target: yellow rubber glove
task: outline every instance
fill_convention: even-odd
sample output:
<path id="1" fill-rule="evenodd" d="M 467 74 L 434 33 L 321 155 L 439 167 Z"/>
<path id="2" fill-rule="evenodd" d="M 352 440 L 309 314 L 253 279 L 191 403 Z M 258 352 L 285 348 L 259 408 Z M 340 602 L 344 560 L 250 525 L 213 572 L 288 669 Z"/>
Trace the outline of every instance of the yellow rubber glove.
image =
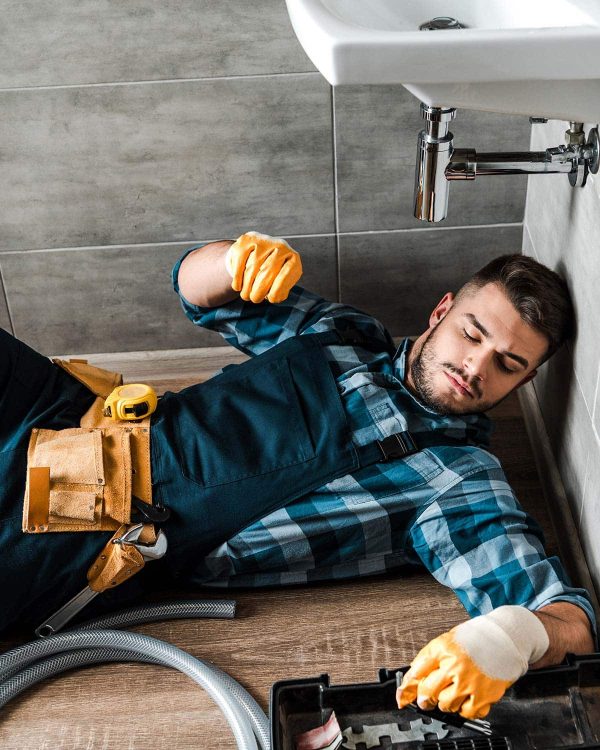
<path id="1" fill-rule="evenodd" d="M 226 268 L 232 277 L 232 288 L 240 293 L 242 299 L 256 303 L 262 302 L 266 297 L 270 303 L 277 303 L 286 299 L 292 286 L 297 283 L 302 274 L 302 264 L 299 255 L 285 240 L 251 231 L 240 236 L 228 250 L 225 257 Z"/>
<path id="2" fill-rule="evenodd" d="M 508 687 L 527 671 L 529 664 L 539 660 L 548 649 L 549 639 L 543 624 L 535 615 L 524 607 L 508 605 L 461 624 L 429 642 L 416 656 L 396 693 L 398 706 L 402 708 L 416 700 L 418 705 L 425 710 L 438 706 L 443 712 L 459 712 L 465 719 L 481 718 L 487 715 L 492 705 L 501 698 Z"/>

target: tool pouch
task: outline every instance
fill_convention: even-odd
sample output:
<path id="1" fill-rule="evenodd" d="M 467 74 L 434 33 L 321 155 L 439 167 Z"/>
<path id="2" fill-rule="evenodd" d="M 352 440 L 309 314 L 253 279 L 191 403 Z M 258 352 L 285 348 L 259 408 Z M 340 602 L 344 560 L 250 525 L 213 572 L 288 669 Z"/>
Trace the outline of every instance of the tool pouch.
<path id="1" fill-rule="evenodd" d="M 59 366 L 84 385 L 93 393 L 97 396 L 106 399 L 115 388 L 123 383 L 123 379 L 121 374 L 106 370 L 89 364 L 87 360 L 79 359 L 71 359 L 67 361 L 58 359 L 52 359 L 53 363 Z"/>
<path id="2" fill-rule="evenodd" d="M 104 547 L 87 573 L 88 584 L 94 591 L 101 592 L 114 587 L 124 582 L 141 570 L 145 563 L 142 555 L 135 546 L 127 544 L 117 544 L 112 542 L 126 531 L 127 526 L 122 526 Z M 140 541 L 146 543 L 156 541 L 156 536 L 151 526 L 144 528 Z"/>
<path id="3" fill-rule="evenodd" d="M 151 505 L 150 446 L 149 418 L 135 424 L 118 424 L 102 415 L 104 399 L 122 380 L 122 376 L 90 365 L 81 360 L 67 362 L 53 360 L 60 366 L 87 386 L 97 397 L 80 422 L 81 427 L 59 430 L 33 429 L 28 448 L 28 464 L 22 528 L 25 533 L 42 533 L 56 531 L 97 531 L 116 530 L 131 521 L 131 502 L 132 494 Z"/>

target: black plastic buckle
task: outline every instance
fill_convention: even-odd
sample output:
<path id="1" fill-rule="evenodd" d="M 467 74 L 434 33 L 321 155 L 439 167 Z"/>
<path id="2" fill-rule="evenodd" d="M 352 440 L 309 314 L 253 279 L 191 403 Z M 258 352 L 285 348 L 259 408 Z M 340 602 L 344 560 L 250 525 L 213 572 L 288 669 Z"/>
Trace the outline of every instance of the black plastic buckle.
<path id="1" fill-rule="evenodd" d="M 151 505 L 143 501 L 133 494 L 132 499 L 132 508 L 131 521 L 135 523 L 145 522 L 158 524 L 166 522 L 170 517 L 170 510 L 163 506 L 155 505 Z M 135 506 L 135 512 L 133 509 Z"/>
<path id="2" fill-rule="evenodd" d="M 383 462 L 395 458 L 402 458 L 417 452 L 420 450 L 410 432 L 404 431 L 389 436 L 381 441 L 376 441 L 383 454 Z"/>

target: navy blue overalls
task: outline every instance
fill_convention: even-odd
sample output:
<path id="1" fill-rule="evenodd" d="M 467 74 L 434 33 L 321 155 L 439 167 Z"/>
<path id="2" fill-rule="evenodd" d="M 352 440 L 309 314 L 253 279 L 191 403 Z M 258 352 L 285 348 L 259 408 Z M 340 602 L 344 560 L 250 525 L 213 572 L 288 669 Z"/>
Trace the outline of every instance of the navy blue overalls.
<path id="1" fill-rule="evenodd" d="M 172 584 L 173 577 L 185 582 L 186 568 L 252 522 L 340 476 L 374 462 L 404 456 L 428 445 L 457 442 L 434 433 L 420 434 L 418 446 L 407 432 L 360 448 L 354 444 L 330 366 L 321 347 L 330 344 L 357 344 L 356 333 L 347 335 L 334 331 L 292 337 L 240 365 L 233 365 L 206 382 L 163 396 L 151 424 L 153 502 L 168 507 L 171 516 L 163 526 L 170 546 L 165 559 L 151 562 L 129 581 L 96 598 L 79 619 L 113 608 L 146 591 Z M 20 531 L 28 439 L 33 426 L 54 429 L 76 426 L 95 398 L 91 392 L 49 360 L 0 330 L 0 350 L 10 364 L 0 371 L 0 467 L 2 479 L 0 494 L 0 549 L 2 556 L 0 589 L 9 600 L 0 607 L 0 630 L 12 621 L 35 626 L 84 587 L 88 569 L 112 532 L 66 532 L 29 535 Z"/>
<path id="2" fill-rule="evenodd" d="M 59 367 L 0 328 L 0 590 L 2 598 L 0 605 L 0 633 L 12 624 L 35 626 L 41 623 L 40 615 L 48 615 L 86 584 L 85 573 L 112 534 L 108 532 L 90 534 L 73 532 L 38 534 L 26 534 L 21 531 L 27 460 L 27 449 L 32 428 L 62 429 L 79 426 L 80 419 L 94 401 L 95 395 Z"/>
<path id="3" fill-rule="evenodd" d="M 354 332 L 329 331 L 292 337 L 240 365 L 231 365 L 205 383 L 164 395 L 152 424 L 153 498 L 170 509 L 171 517 L 163 527 L 169 541 L 169 552 L 164 561 L 170 575 L 185 581 L 187 563 L 197 560 L 253 522 L 334 479 L 378 461 L 401 457 L 430 445 L 463 443 L 432 432 L 414 437 L 406 431 L 365 446 L 354 445 L 332 370 L 321 347 L 328 345 L 359 344 L 369 346 L 371 342 Z"/>

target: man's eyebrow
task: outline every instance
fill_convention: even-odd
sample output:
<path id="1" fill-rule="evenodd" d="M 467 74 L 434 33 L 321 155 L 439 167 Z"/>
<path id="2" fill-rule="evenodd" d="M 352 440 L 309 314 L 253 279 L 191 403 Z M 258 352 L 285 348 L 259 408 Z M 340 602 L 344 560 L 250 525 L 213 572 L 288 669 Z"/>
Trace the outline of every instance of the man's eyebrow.
<path id="1" fill-rule="evenodd" d="M 484 337 L 490 338 L 490 334 L 485 328 L 477 319 L 473 314 L 469 313 L 464 313 L 464 316 L 468 318 L 471 323 L 481 332 Z M 500 353 L 515 360 L 521 364 L 526 368 L 530 367 L 529 366 L 528 360 L 521 356 L 507 351 L 501 351 Z"/>

